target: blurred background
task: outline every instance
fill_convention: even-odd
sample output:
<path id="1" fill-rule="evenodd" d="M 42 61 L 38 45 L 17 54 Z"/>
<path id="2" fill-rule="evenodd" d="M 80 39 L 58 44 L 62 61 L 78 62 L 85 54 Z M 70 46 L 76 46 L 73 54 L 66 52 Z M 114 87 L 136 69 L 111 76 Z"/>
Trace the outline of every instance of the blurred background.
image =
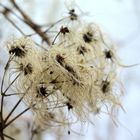
<path id="1" fill-rule="evenodd" d="M 118 54 L 121 59 L 122 64 L 129 65 L 136 64 L 140 64 L 140 0 L 85 0 L 75 0 L 78 8 L 85 13 L 85 19 L 92 22 L 96 22 L 100 26 L 103 31 L 109 35 L 112 40 L 118 47 Z M 118 121 L 118 126 L 114 125 L 108 115 L 101 114 L 100 117 L 94 118 L 94 124 L 88 124 L 75 128 L 76 132 L 80 132 L 80 134 L 72 133 L 69 135 L 65 132 L 63 136 L 59 137 L 56 135 L 50 135 L 50 133 L 43 133 L 44 137 L 43 140 L 79 140 L 77 139 L 84 140 L 140 140 L 140 84 L 140 66 L 133 67 L 127 68 L 122 67 L 121 69 L 120 78 L 124 85 L 124 96 L 122 100 L 124 108 L 126 112 L 120 110 L 117 115 Z M 57 21 L 63 16 L 67 15 L 68 10 L 72 8 L 69 0 L 33 0 L 16 0 L 31 18 L 39 24 L 51 23 Z M 0 17 L 0 35 L 1 39 L 0 54 L 0 58 L 1 64 L 0 68 L 2 69 L 3 65 L 7 60 L 5 56 L 7 56 L 6 52 L 3 48 L 4 43 L 12 36 L 18 36 L 18 32 L 2 17 Z M 8 4 L 8 0 L 1 0 L 1 2 L 6 5 Z M 21 27 L 24 28 L 24 26 Z"/>

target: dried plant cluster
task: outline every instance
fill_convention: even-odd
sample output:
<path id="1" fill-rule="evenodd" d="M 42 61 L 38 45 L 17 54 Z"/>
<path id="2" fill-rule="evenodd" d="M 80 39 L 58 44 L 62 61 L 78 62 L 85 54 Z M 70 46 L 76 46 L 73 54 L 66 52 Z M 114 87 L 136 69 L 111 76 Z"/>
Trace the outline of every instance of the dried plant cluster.
<path id="1" fill-rule="evenodd" d="M 89 113 L 99 113 L 101 106 L 108 105 L 111 110 L 117 106 L 121 106 L 119 99 L 121 92 L 121 87 L 118 86 L 117 71 L 117 65 L 114 60 L 115 53 L 110 45 L 111 44 L 105 44 L 105 41 L 99 27 L 94 23 L 88 23 L 82 21 L 77 25 L 71 24 L 67 26 L 63 22 L 59 24 L 60 28 L 60 32 L 58 29 L 58 34 L 52 37 L 55 38 L 49 47 L 45 50 L 39 50 L 36 45 L 32 39 L 26 36 L 15 40 L 8 44 L 9 53 L 12 58 L 9 69 L 10 76 L 12 80 L 14 76 L 20 75 L 13 85 L 17 93 L 24 93 L 24 100 L 27 105 L 36 113 L 36 118 L 41 122 L 44 127 L 48 125 L 52 125 L 56 122 L 56 125 L 60 125 L 69 124 L 73 122 L 69 117 L 66 112 L 67 110 L 73 114 L 77 119 L 79 121 L 87 121 L 89 118 Z M 75 15 L 77 13 L 72 13 Z"/>
<path id="2" fill-rule="evenodd" d="M 67 17 L 66 17 L 51 25 L 46 31 L 42 31 L 34 26 L 30 25 L 30 21 L 21 11 L 17 6 L 15 2 L 11 0 L 24 18 L 26 24 L 31 26 L 34 31 L 41 37 L 43 41 L 46 41 L 47 45 L 45 46 L 38 45 L 31 37 L 24 35 L 7 43 L 7 46 L 9 54 L 9 59 L 8 64 L 6 67 L 6 76 L 9 77 L 9 84 L 11 88 L 17 96 L 21 97 L 20 101 L 22 100 L 28 106 L 27 110 L 30 109 L 34 113 L 35 119 L 35 124 L 41 128 L 44 129 L 55 126 L 70 126 L 77 122 L 89 122 L 91 113 L 94 116 L 101 113 L 103 107 L 106 107 L 106 113 L 113 115 L 113 111 L 117 108 L 121 107 L 120 97 L 123 93 L 121 83 L 118 78 L 118 63 L 119 61 L 113 43 L 109 40 L 95 23 L 90 23 L 85 21 L 76 13 L 75 9 L 70 9 Z M 5 15 L 8 17 L 7 13 L 2 13 Z M 55 34 L 51 32 L 55 30 Z M 7 93 L 2 91 L 3 94 Z"/>

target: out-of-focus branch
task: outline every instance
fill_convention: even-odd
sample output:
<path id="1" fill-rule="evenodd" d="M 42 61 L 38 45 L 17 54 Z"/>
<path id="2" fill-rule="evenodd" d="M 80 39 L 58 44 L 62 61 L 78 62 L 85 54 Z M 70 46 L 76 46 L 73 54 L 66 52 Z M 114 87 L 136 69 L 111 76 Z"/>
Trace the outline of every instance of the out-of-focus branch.
<path id="1" fill-rule="evenodd" d="M 24 22 L 38 34 L 42 39 L 44 41 L 49 45 L 50 45 L 50 41 L 48 35 L 41 30 L 40 26 L 39 26 L 33 22 L 31 18 L 26 14 L 25 13 L 16 3 L 15 0 L 10 0 L 14 7 L 17 9 L 24 19 Z"/>

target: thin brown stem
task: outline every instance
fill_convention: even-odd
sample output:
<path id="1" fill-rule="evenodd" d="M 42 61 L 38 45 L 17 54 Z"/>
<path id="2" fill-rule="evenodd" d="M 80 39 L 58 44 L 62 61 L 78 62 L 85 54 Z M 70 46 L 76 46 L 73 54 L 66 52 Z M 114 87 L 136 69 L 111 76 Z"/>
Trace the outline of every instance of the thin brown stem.
<path id="1" fill-rule="evenodd" d="M 0 121 L 0 136 L 1 140 L 6 140 L 4 138 L 3 129 L 3 125 Z"/>
<path id="2" fill-rule="evenodd" d="M 15 95 L 26 94 L 24 93 L 14 93 L 10 94 L 5 94 L 4 96 L 8 97 L 11 96 Z"/>
<path id="3" fill-rule="evenodd" d="M 9 85 L 5 90 L 3 93 L 5 94 L 8 90 L 18 78 L 21 74 L 20 72 L 15 78 Z"/>
<path id="4" fill-rule="evenodd" d="M 1 127 L 4 125 L 3 115 L 3 111 L 4 99 L 4 95 L 3 88 L 5 76 L 9 65 L 9 61 L 10 62 L 12 58 L 10 57 L 5 66 L 4 74 L 3 74 L 1 86 L 1 97 L 2 95 L 1 100 L 1 104 L 0 113 Z"/>
<path id="5" fill-rule="evenodd" d="M 59 20 L 51 25 L 50 26 L 49 28 L 44 31 L 44 33 L 48 32 L 49 30 L 62 21 L 68 18 L 69 17 L 64 17 L 66 18 L 63 18 Z"/>
<path id="6" fill-rule="evenodd" d="M 23 100 L 24 96 L 22 96 L 13 108 L 6 118 L 5 117 L 4 123 L 6 123 L 9 118 L 15 110 L 22 100 Z M 24 93 L 24 95 L 25 95 L 25 94 Z"/>
<path id="7" fill-rule="evenodd" d="M 11 140 L 15 140 L 15 139 L 5 134 L 3 134 L 4 136 Z"/>
<path id="8" fill-rule="evenodd" d="M 21 34 L 25 36 L 24 32 L 11 20 L 6 14 L 5 17 L 17 30 L 18 30 Z"/>
<path id="9" fill-rule="evenodd" d="M 22 115 L 30 109 L 30 107 L 26 109 L 19 114 L 11 120 L 6 124 L 5 123 L 4 129 L 12 123 Z"/>
<path id="10" fill-rule="evenodd" d="M 5 140 L 3 133 L 1 133 L 0 136 L 1 140 Z"/>

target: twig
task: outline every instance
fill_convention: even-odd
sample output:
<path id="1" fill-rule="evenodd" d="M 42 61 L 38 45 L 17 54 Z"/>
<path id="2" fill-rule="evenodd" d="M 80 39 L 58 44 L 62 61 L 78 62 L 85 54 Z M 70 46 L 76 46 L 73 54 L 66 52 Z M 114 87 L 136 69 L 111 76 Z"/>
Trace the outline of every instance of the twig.
<path id="1" fill-rule="evenodd" d="M 5 96 L 5 94 L 8 90 L 18 78 L 21 74 L 20 72 L 15 78 L 9 85 L 5 90 L 3 93 Z"/>
<path id="2" fill-rule="evenodd" d="M 5 134 L 3 134 L 4 136 L 12 140 L 16 140 L 15 139 Z"/>
<path id="3" fill-rule="evenodd" d="M 25 11 L 24 13 L 23 10 L 16 4 L 15 0 L 10 0 L 11 2 L 14 6 L 19 12 L 22 16 L 24 18 L 24 22 L 38 34 L 42 39 L 44 41 L 49 45 L 51 44 L 49 38 L 46 33 L 45 33 L 41 30 L 40 26 L 39 26 L 33 22 L 31 18 L 26 14 L 25 15 Z"/>
<path id="4" fill-rule="evenodd" d="M 19 99 L 19 100 L 13 108 L 6 118 L 5 117 L 4 123 L 6 123 L 9 118 L 15 110 L 22 100 L 24 98 L 25 94 Z"/>
<path id="5" fill-rule="evenodd" d="M 4 129 L 12 123 L 18 118 L 30 109 L 30 107 L 29 107 L 23 111 L 11 120 L 6 124 L 5 123 Z"/>
<path id="6" fill-rule="evenodd" d="M 8 16 L 5 16 L 6 19 L 18 30 L 21 34 L 25 36 L 24 32 L 11 20 Z"/>

